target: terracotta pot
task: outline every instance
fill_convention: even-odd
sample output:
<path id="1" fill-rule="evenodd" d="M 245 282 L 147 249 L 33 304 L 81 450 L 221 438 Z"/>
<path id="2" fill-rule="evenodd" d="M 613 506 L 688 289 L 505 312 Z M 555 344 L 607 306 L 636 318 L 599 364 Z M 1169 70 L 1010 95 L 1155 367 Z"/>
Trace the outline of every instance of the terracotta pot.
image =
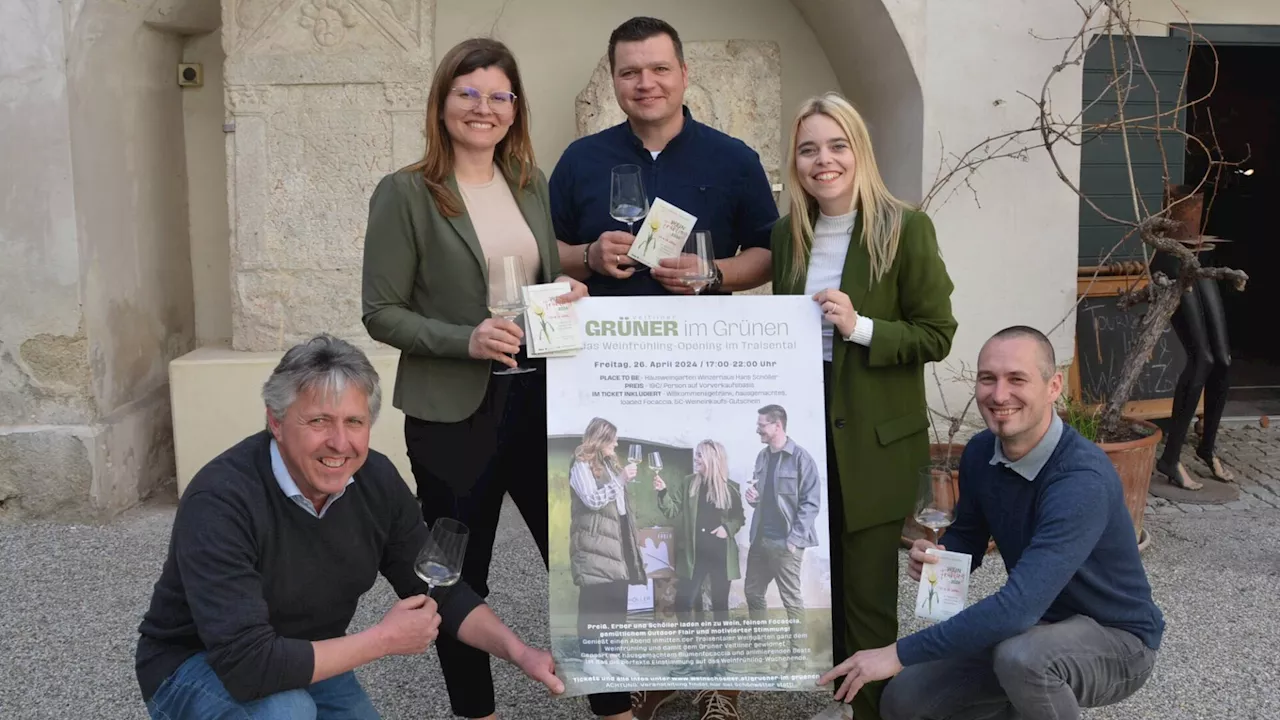
<path id="1" fill-rule="evenodd" d="M 1150 482 L 1154 468 L 1156 448 L 1162 438 L 1162 431 L 1154 424 L 1144 420 L 1125 417 L 1125 422 L 1149 432 L 1147 436 L 1133 441 L 1117 443 L 1097 443 L 1110 459 L 1120 478 L 1124 492 L 1126 506 L 1129 512 L 1140 547 L 1145 547 L 1143 522 Z"/>

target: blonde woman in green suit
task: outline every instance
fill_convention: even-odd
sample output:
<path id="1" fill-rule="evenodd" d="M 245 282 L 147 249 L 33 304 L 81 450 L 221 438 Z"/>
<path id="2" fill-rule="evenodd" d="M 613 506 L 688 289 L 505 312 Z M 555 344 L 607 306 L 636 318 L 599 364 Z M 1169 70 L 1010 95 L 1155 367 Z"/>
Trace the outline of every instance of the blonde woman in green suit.
<path id="1" fill-rule="evenodd" d="M 932 222 L 926 214 L 891 196 L 879 174 L 866 124 L 849 102 L 837 94 L 830 93 L 807 101 L 798 113 L 791 136 L 791 213 L 776 224 L 772 236 L 774 294 L 809 294 L 822 309 L 827 411 L 829 515 L 832 544 L 833 642 L 837 661 L 859 650 L 889 646 L 897 640 L 897 552 L 902 520 L 914 510 L 917 472 L 929 462 L 924 365 L 947 357 L 957 325 L 950 303 L 953 286 L 939 252 Z M 876 720 L 882 683 L 867 685 L 849 705 L 834 704 L 814 718 Z"/>
<path id="2" fill-rule="evenodd" d="M 565 301 L 585 295 L 585 286 L 561 276 L 545 178 L 536 166 L 529 133 L 529 112 L 514 57 L 503 44 L 486 38 L 461 42 L 441 59 L 427 102 L 425 159 L 382 180 L 371 197 L 363 267 L 363 321 L 372 338 L 402 350 L 392 403 L 406 414 L 405 438 L 425 521 L 448 517 L 465 522 L 471 530 L 461 577 L 483 597 L 488 594 L 488 572 L 503 496 L 509 493 L 526 521 L 545 563 L 547 556 L 547 464 L 531 461 L 546 454 L 544 363 L 524 357 L 521 329 L 511 321 L 490 317 L 487 302 L 487 258 L 515 255 L 525 258 L 526 284 L 565 280 L 574 288 Z M 454 714 L 467 718 L 495 718 L 495 700 L 488 655 L 442 634 L 436 643 Z M 496 376 L 493 370 L 516 365 L 513 353 L 533 372 Z"/>

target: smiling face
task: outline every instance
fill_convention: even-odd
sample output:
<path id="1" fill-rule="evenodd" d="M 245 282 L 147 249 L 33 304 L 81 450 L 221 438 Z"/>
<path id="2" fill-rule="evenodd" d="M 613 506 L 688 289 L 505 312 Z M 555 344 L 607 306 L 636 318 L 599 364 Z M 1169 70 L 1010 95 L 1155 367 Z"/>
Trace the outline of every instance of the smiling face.
<path id="1" fill-rule="evenodd" d="M 307 389 L 299 393 L 282 418 L 276 418 L 268 411 L 268 425 L 279 446 L 280 453 L 291 476 L 303 495 L 319 507 L 328 496 L 342 491 L 348 481 L 367 459 L 372 419 L 367 395 L 349 382 L 339 396 L 316 389 Z"/>
<path id="2" fill-rule="evenodd" d="M 517 103 L 500 101 L 512 92 L 512 83 L 504 71 L 495 66 L 489 66 L 455 78 L 446 99 L 443 114 L 445 127 L 455 148 L 479 152 L 492 151 L 506 136 L 515 119 Z M 477 106 L 470 90 L 478 92 L 481 97 Z M 499 100 L 494 99 L 494 94 L 499 94 Z"/>
<path id="3" fill-rule="evenodd" d="M 810 116 L 801 122 L 797 133 L 796 156 L 796 170 L 803 189 L 817 201 L 822 212 L 830 216 L 843 215 L 853 209 L 855 170 L 855 159 L 850 141 L 838 123 L 827 115 L 819 113 Z"/>
<path id="4" fill-rule="evenodd" d="M 705 474 L 705 464 L 703 460 L 701 447 L 694 452 L 693 463 L 695 473 L 701 475 Z"/>
<path id="5" fill-rule="evenodd" d="M 758 415 L 756 431 L 762 443 L 769 444 L 773 442 L 781 436 L 785 436 L 785 431 L 782 426 L 781 422 L 771 419 L 766 415 Z"/>
<path id="6" fill-rule="evenodd" d="M 615 47 L 613 81 L 616 98 L 623 111 L 633 122 L 660 125 L 681 115 L 685 90 L 688 86 L 688 70 L 678 59 L 672 38 L 664 33 L 650 37 L 642 41 L 617 43 Z"/>
<path id="7" fill-rule="evenodd" d="M 1001 441 L 1006 454 L 1012 461 L 1034 448 L 1049 427 L 1054 404 L 1062 392 L 1062 374 L 1054 371 L 1047 380 L 1044 371 L 1052 368 L 1052 362 L 1047 360 L 1038 343 L 1030 337 L 1016 336 L 989 340 L 980 353 L 978 362 L 976 400 L 987 426 Z"/>

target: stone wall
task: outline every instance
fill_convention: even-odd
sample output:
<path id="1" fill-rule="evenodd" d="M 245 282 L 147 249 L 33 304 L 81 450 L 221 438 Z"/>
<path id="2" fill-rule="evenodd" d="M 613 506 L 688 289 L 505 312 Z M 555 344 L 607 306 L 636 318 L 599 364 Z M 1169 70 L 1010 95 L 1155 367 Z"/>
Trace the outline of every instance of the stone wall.
<path id="1" fill-rule="evenodd" d="M 222 37 L 225 54 L 226 109 L 235 126 L 227 146 L 229 210 L 231 216 L 232 342 L 235 351 L 280 350 L 323 330 L 366 346 L 373 345 L 360 323 L 360 270 L 369 196 L 382 175 L 421 159 L 425 102 L 431 78 L 434 0 L 304 0 L 289 5 L 270 0 L 224 0 Z"/>
<path id="2" fill-rule="evenodd" d="M 0 150 L 6 169 L 0 189 L 0 360 L 0 521 L 32 517 L 102 520 L 131 505 L 175 475 L 168 415 L 167 362 L 192 348 L 192 295 L 186 221 L 186 188 L 180 91 L 173 79 L 182 39 L 147 23 L 149 4 L 136 2 L 63 4 L 53 0 L 0 4 L 0 43 L 6 58 L 0 70 Z"/>

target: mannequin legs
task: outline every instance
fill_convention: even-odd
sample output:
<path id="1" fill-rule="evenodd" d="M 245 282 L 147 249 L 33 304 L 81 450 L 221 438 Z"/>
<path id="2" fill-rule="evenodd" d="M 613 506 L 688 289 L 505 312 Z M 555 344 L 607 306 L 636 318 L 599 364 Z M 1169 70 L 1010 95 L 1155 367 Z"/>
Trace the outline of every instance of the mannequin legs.
<path id="1" fill-rule="evenodd" d="M 1172 319 L 1173 329 L 1187 352 L 1187 364 L 1179 378 L 1174 395 L 1172 424 L 1163 455 L 1157 463 L 1157 469 L 1168 477 L 1172 483 L 1193 490 L 1201 488 L 1201 484 L 1193 480 L 1179 462 L 1180 453 L 1191 425 L 1201 393 L 1205 396 L 1203 433 L 1196 454 L 1209 465 L 1215 478 L 1231 481 L 1231 475 L 1214 455 L 1214 444 L 1229 389 L 1228 372 L 1230 361 L 1225 315 L 1217 281 L 1201 278 L 1183 298 Z"/>

